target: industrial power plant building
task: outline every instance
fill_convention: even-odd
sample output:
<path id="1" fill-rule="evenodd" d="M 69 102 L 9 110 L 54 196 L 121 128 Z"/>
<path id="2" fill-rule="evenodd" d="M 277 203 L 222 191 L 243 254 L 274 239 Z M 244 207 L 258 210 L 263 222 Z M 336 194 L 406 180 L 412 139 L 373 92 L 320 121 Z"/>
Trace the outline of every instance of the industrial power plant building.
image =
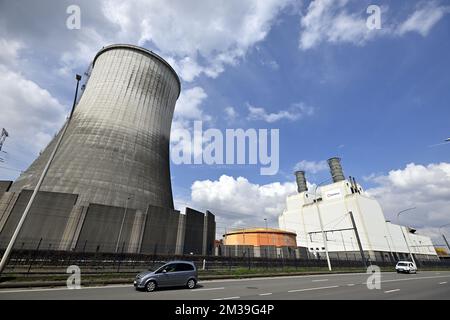
<path id="1" fill-rule="evenodd" d="M 181 91 L 180 79 L 170 65 L 160 57 L 151 51 L 131 45 L 111 45 L 100 50 L 93 60 L 88 80 L 63 139 L 18 238 L 15 248 L 35 249 L 37 243 L 41 248 L 56 250 L 145 253 L 212 254 L 215 235 L 215 217 L 210 212 L 202 213 L 188 208 L 185 215 L 174 209 L 169 166 L 169 143 L 171 124 L 176 101 Z M 6 247 L 62 131 L 61 130 L 35 161 L 12 185 L 8 182 L 0 182 L 0 248 Z"/>
<path id="2" fill-rule="evenodd" d="M 308 248 L 309 254 L 323 259 L 327 248 L 330 258 L 362 260 L 361 248 L 366 260 L 377 261 L 388 261 L 411 260 L 411 253 L 414 260 L 437 260 L 438 257 L 430 238 L 422 235 L 416 234 L 414 229 L 387 221 L 378 202 L 367 194 L 354 178 L 345 179 L 339 158 L 328 159 L 333 181 L 331 184 L 321 186 L 312 192 L 308 191 L 304 170 L 296 172 L 298 193 L 287 197 L 285 210 L 279 218 L 279 228 L 287 230 L 293 230 L 297 235 L 297 245 Z"/>

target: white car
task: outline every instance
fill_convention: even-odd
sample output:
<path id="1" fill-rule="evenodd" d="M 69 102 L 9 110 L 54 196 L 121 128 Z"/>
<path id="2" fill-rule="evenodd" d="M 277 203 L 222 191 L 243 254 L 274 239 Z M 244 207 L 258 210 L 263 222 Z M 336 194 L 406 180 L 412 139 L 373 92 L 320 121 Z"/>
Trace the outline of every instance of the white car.
<path id="1" fill-rule="evenodd" d="M 401 272 L 406 273 L 417 273 L 417 268 L 413 262 L 407 261 L 399 261 L 396 266 L 395 268 L 398 274 L 399 273 Z"/>

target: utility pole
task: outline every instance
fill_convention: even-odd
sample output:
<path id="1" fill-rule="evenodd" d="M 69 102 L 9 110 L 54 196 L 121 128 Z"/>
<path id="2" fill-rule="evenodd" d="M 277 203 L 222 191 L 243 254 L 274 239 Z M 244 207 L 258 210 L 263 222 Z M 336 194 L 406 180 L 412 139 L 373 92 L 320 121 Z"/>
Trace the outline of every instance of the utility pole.
<path id="1" fill-rule="evenodd" d="M 450 254 L 450 246 L 444 234 L 442 234 L 442 236 L 446 244 L 448 249 L 449 249 L 449 256 Z"/>
<path id="2" fill-rule="evenodd" d="M 328 179 L 324 181 L 323 181 L 317 185 L 316 186 L 314 192 L 314 200 L 316 204 L 321 231 L 325 250 L 329 271 L 332 271 L 331 263 L 330 261 L 328 249 L 327 240 L 323 225 L 322 216 L 321 218 L 320 208 L 317 197 L 317 191 L 318 187 L 327 182 L 331 180 L 332 179 Z"/>
<path id="3" fill-rule="evenodd" d="M 449 249 L 449 253 L 448 253 L 450 256 L 450 246 L 442 230 L 441 229 L 445 227 L 450 225 L 450 223 L 446 223 L 448 224 L 445 224 L 439 227 L 439 230 L 446 244 L 448 249 Z"/>
<path id="4" fill-rule="evenodd" d="M 352 211 L 349 212 L 349 213 L 351 220 L 352 225 L 355 233 L 355 235 L 359 248 L 363 263 L 365 268 L 367 268 L 367 261 L 365 257 L 365 256 L 360 239 L 359 234 L 357 230 L 356 224 L 354 218 Z"/>
<path id="5" fill-rule="evenodd" d="M 402 233 L 403 236 L 406 244 L 407 246 L 408 251 L 411 259 L 415 266 L 416 264 L 416 263 L 411 250 L 406 237 L 402 226 L 400 226 Z"/>
<path id="6" fill-rule="evenodd" d="M 390 244 L 387 238 L 387 236 L 384 236 L 384 238 L 385 238 L 388 245 L 388 246 L 390 253 L 390 261 L 393 257 L 393 252 L 391 248 Z"/>
<path id="7" fill-rule="evenodd" d="M 316 203 L 317 207 L 318 214 L 320 225 L 322 235 L 325 249 L 327 261 L 329 271 L 332 271 L 332 269 L 328 251 L 327 240 L 323 225 L 323 222 L 321 216 L 320 209 L 318 203 Z"/>
<path id="8" fill-rule="evenodd" d="M 19 221 L 17 226 L 7 247 L 4 253 L 0 262 L 0 275 L 6 266 L 8 260 L 14 245 L 32 205 L 37 194 L 44 180 L 52 162 L 58 150 L 68 127 L 72 118 L 75 108 L 77 96 L 79 85 L 79 81 L 81 80 L 81 76 L 77 74 L 76 77 L 77 83 L 76 88 L 75 95 L 70 115 L 62 129 L 61 133 L 57 142 L 37 183 L 35 187 L 31 197 Z"/>
<path id="9" fill-rule="evenodd" d="M 409 253 L 411 259 L 414 264 L 415 266 L 416 264 L 416 263 L 413 255 L 406 237 L 404 231 L 403 232 L 403 228 L 399 223 L 402 233 L 404 239 Z M 401 211 L 397 213 L 397 221 L 400 222 L 400 216 L 402 213 L 416 209 L 416 207 L 412 207 Z"/>

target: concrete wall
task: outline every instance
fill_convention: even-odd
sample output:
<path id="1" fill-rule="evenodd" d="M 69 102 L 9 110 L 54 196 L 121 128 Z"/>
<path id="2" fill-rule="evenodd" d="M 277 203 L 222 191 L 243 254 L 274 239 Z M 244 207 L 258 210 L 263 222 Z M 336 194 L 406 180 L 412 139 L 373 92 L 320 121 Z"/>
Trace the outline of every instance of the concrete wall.
<path id="1" fill-rule="evenodd" d="M 69 222 L 71 212 L 77 200 L 77 195 L 64 193 L 53 193 L 41 191 L 37 195 L 22 228 L 17 240 L 15 248 L 31 249 L 35 249 L 39 246 L 40 249 L 58 249 L 63 238 L 63 234 L 66 226 Z M 18 196 L 10 212 L 6 212 L 3 217 L 4 223 L 0 231 L 0 247 L 6 247 L 20 219 L 31 196 L 32 191 L 28 190 L 23 190 Z"/>
<path id="2" fill-rule="evenodd" d="M 4 193 L 8 192 L 12 184 L 12 181 L 0 181 L 0 198 L 2 197 Z"/>
<path id="3" fill-rule="evenodd" d="M 204 226 L 203 248 L 203 255 L 213 255 L 214 253 L 214 245 L 216 228 L 215 217 L 211 212 L 207 211 L 206 210 Z"/>
<path id="4" fill-rule="evenodd" d="M 203 254 L 203 246 L 204 226 L 205 214 L 190 208 L 186 208 L 185 236 L 184 245 L 184 254 L 190 254 L 199 255 Z"/>
<path id="5" fill-rule="evenodd" d="M 115 252 L 157 254 L 183 254 L 214 255 L 215 227 L 215 216 L 210 212 L 204 213 L 188 208 L 185 215 L 173 209 L 152 206 L 148 206 L 146 213 L 131 208 L 108 206 L 100 204 L 90 204 L 86 206 L 75 205 L 78 195 L 41 191 L 37 195 L 15 247 L 27 249 L 36 249 L 67 250 L 82 252 Z M 31 195 L 32 191 L 25 190 L 20 193 L 6 192 L 0 199 L 0 247 L 6 247 Z"/>
<path id="6" fill-rule="evenodd" d="M 128 252 L 133 228 L 136 217 L 136 211 L 133 209 L 127 209 L 125 214 L 125 208 L 108 206 L 96 204 L 89 204 L 79 236 L 76 243 L 75 251 L 96 252 L 116 252 L 117 247 L 119 252 Z M 119 237 L 121 226 L 123 226 L 122 231 Z M 135 250 L 130 251 L 135 253 Z"/>
<path id="7" fill-rule="evenodd" d="M 152 206 L 148 206 L 147 214 L 140 252 L 148 254 L 175 254 L 177 247 L 177 239 L 179 220 L 180 212 L 175 210 Z"/>

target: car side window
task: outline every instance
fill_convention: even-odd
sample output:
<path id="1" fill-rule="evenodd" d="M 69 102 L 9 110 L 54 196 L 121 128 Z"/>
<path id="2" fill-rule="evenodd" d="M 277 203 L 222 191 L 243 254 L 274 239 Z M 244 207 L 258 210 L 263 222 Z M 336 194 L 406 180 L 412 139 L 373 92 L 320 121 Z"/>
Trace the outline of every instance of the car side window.
<path id="1" fill-rule="evenodd" d="M 177 264 L 169 264 L 165 269 L 167 273 L 172 272 L 178 271 L 175 269 L 177 268 Z"/>
<path id="2" fill-rule="evenodd" d="M 189 264 L 183 263 L 179 263 L 178 265 L 177 263 L 176 271 L 189 271 L 193 270 L 193 267 Z"/>

